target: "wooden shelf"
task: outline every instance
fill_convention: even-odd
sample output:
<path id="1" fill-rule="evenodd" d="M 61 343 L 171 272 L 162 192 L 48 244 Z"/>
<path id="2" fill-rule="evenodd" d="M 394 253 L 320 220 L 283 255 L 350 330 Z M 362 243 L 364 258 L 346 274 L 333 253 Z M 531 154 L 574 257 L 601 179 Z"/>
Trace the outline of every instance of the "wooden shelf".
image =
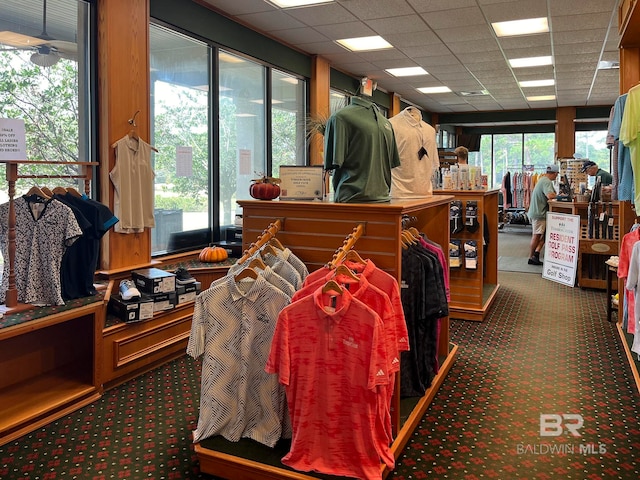
<path id="1" fill-rule="evenodd" d="M 100 301 L 57 313 L 47 314 L 47 308 L 37 310 L 45 312 L 41 318 L 30 319 L 13 326 L 0 329 L 0 403 L 0 445 L 13 440 L 98 399 L 102 391 L 99 368 L 101 351 L 101 333 L 104 311 L 104 301 Z"/>
<path id="2" fill-rule="evenodd" d="M 450 268 L 450 290 L 451 294 L 450 309 L 450 318 L 475 321 L 484 321 L 495 299 L 500 286 L 498 282 L 498 244 L 499 210 L 498 199 L 499 189 L 491 190 L 435 190 L 434 195 L 453 195 L 454 199 L 462 202 L 463 222 L 466 218 L 466 205 L 468 201 L 475 201 L 478 207 L 477 211 L 478 229 L 474 232 L 463 231 L 450 236 L 462 241 L 475 240 L 477 247 L 477 269 L 469 270 L 464 267 L 464 252 L 461 250 L 461 268 Z M 485 251 L 483 247 L 483 238 L 485 227 L 489 233 L 489 242 Z"/>

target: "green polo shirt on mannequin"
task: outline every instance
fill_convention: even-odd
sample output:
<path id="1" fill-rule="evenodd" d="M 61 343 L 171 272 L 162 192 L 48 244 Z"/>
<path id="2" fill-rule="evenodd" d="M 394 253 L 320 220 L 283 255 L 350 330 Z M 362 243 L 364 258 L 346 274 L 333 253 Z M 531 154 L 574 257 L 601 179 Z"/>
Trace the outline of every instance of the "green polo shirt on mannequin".
<path id="1" fill-rule="evenodd" d="M 391 124 L 379 111 L 376 105 L 369 101 L 358 97 L 353 97 L 350 104 L 332 115 L 327 122 L 324 138 L 324 165 L 326 170 L 333 170 L 334 201 L 341 203 L 375 203 L 390 201 L 391 169 L 400 165 L 400 161 L 393 130 Z"/>

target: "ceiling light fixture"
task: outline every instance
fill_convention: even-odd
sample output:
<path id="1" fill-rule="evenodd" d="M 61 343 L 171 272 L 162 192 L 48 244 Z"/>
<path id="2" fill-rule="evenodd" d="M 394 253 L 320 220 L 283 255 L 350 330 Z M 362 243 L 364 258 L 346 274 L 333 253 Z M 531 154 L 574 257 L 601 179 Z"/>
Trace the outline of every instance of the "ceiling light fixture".
<path id="1" fill-rule="evenodd" d="M 540 18 L 535 18 L 501 22 L 496 22 L 491 24 L 497 36 L 499 37 L 536 34 L 541 33 L 548 33 L 549 30 L 547 17 L 538 17 Z"/>
<path id="2" fill-rule="evenodd" d="M 416 89 L 422 93 L 428 94 L 439 93 L 444 93 L 451 92 L 451 88 L 444 86 L 440 86 L 436 87 L 426 87 L 418 88 Z"/>
<path id="3" fill-rule="evenodd" d="M 415 76 L 424 75 L 428 75 L 428 72 L 421 67 L 406 67 L 402 68 L 392 68 L 384 70 L 391 75 L 398 77 Z"/>
<path id="4" fill-rule="evenodd" d="M 366 37 L 361 37 L 341 39 L 335 41 L 339 44 L 350 51 L 369 51 L 393 48 L 394 47 L 380 36 L 368 36 Z"/>
<path id="5" fill-rule="evenodd" d="M 484 96 L 489 94 L 488 90 L 480 90 L 476 91 L 460 91 L 459 94 L 466 97 L 469 96 Z"/>
<path id="6" fill-rule="evenodd" d="M 535 87 L 542 87 L 551 86 L 555 85 L 555 80 L 551 79 L 544 79 L 546 80 L 541 80 L 523 81 L 519 82 L 520 87 L 524 88 Z"/>
<path id="7" fill-rule="evenodd" d="M 280 8 L 293 8 L 307 6 L 312 6 L 318 4 L 331 3 L 335 0 L 268 0 L 268 2 Z"/>
<path id="8" fill-rule="evenodd" d="M 538 57 L 531 57 L 508 59 L 509 63 L 512 68 L 522 68 L 539 66 L 552 65 L 552 56 L 540 56 Z"/>
<path id="9" fill-rule="evenodd" d="M 615 69 L 619 69 L 620 67 L 620 62 L 614 61 L 601 61 L 598 63 L 597 70 Z"/>
<path id="10" fill-rule="evenodd" d="M 557 96 L 553 95 L 543 95 L 539 96 L 530 96 L 526 97 L 526 100 L 531 102 L 540 101 L 548 101 L 555 100 Z"/>

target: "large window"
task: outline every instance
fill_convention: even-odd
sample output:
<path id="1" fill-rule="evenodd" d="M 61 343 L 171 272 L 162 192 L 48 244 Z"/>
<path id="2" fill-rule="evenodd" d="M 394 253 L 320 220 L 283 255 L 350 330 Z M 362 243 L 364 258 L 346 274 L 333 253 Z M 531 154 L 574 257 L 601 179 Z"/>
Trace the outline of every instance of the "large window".
<path id="1" fill-rule="evenodd" d="M 266 117 L 265 113 L 266 93 L 266 69 L 257 63 L 221 50 L 219 54 L 219 116 L 220 206 L 219 216 L 221 225 L 231 225 L 237 210 L 236 199 L 250 199 L 249 190 L 252 179 L 267 174 L 266 139 Z"/>
<path id="2" fill-rule="evenodd" d="M 525 171 L 536 172 L 543 172 L 547 165 L 554 163 L 555 133 L 546 133 L 524 134 L 517 134 L 482 135 L 480 152 L 469 152 L 469 164 L 482 166 L 482 172 L 487 175 L 490 188 L 501 187 L 503 176 L 508 172 L 521 172 Z"/>
<path id="3" fill-rule="evenodd" d="M 600 130 L 598 131 L 577 131 L 575 135 L 575 154 L 576 158 L 582 158 L 594 161 L 598 167 L 611 173 L 611 151 L 606 144 L 607 130 Z M 588 187 L 592 187 L 595 182 L 595 177 L 588 177 Z"/>
<path id="4" fill-rule="evenodd" d="M 210 175 L 209 78 L 210 50 L 206 45 L 160 27 L 152 26 L 150 30 L 150 55 L 152 110 L 152 143 L 159 152 L 152 155 L 155 175 L 155 212 L 156 226 L 151 230 L 152 252 L 157 253 L 185 248 L 191 245 L 188 232 L 200 232 L 199 238 L 207 240 L 211 229 L 209 210 Z"/>
<path id="5" fill-rule="evenodd" d="M 152 99 L 152 142 L 159 152 L 154 154 L 156 226 L 152 231 L 152 255 L 201 247 L 222 237 L 226 227 L 234 224 L 237 215 L 242 214 L 236 200 L 250 199 L 249 188 L 252 180 L 264 175 L 278 176 L 280 165 L 305 165 L 307 160 L 307 148 L 305 131 L 306 105 L 306 83 L 304 79 L 262 64 L 252 59 L 191 38 L 157 25 L 151 25 L 150 32 Z"/>
<path id="6" fill-rule="evenodd" d="M 305 98 L 306 94 L 304 81 L 278 70 L 272 70 L 271 77 L 272 103 L 271 120 L 272 142 L 272 162 L 271 171 L 275 176 L 279 176 L 279 166 L 284 165 L 305 165 L 307 160 L 307 143 L 298 140 L 305 138 L 306 104 Z"/>
<path id="7" fill-rule="evenodd" d="M 42 0 L 3 0 L 0 9 L 0 118 L 21 119 L 25 122 L 27 159 L 32 160 L 63 161 L 94 161 L 91 141 L 94 115 L 91 114 L 89 48 L 90 29 L 89 20 L 89 3 L 77 0 L 61 0 L 50 2 L 46 10 Z M 69 178 L 56 178 L 47 182 L 40 180 L 40 185 L 52 189 L 57 186 L 82 187 L 71 176 L 78 173 L 76 167 L 55 166 L 26 166 L 20 168 L 20 174 L 32 174 L 68 175 Z M 21 194 L 37 181 L 30 179 L 21 179 L 17 184 L 17 194 Z M 6 182 L 0 184 L 0 202 L 8 199 Z M 3 164 L 0 168 L 1 178 L 5 177 Z"/>

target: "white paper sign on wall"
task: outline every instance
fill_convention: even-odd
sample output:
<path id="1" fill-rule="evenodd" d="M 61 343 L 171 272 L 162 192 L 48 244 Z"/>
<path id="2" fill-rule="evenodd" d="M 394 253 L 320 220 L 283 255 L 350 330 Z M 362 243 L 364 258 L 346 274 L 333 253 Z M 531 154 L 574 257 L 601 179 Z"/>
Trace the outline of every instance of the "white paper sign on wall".
<path id="1" fill-rule="evenodd" d="M 12 119 L 0 118 L 0 160 L 27 160 L 25 134 L 25 124 L 23 119 Z"/>

